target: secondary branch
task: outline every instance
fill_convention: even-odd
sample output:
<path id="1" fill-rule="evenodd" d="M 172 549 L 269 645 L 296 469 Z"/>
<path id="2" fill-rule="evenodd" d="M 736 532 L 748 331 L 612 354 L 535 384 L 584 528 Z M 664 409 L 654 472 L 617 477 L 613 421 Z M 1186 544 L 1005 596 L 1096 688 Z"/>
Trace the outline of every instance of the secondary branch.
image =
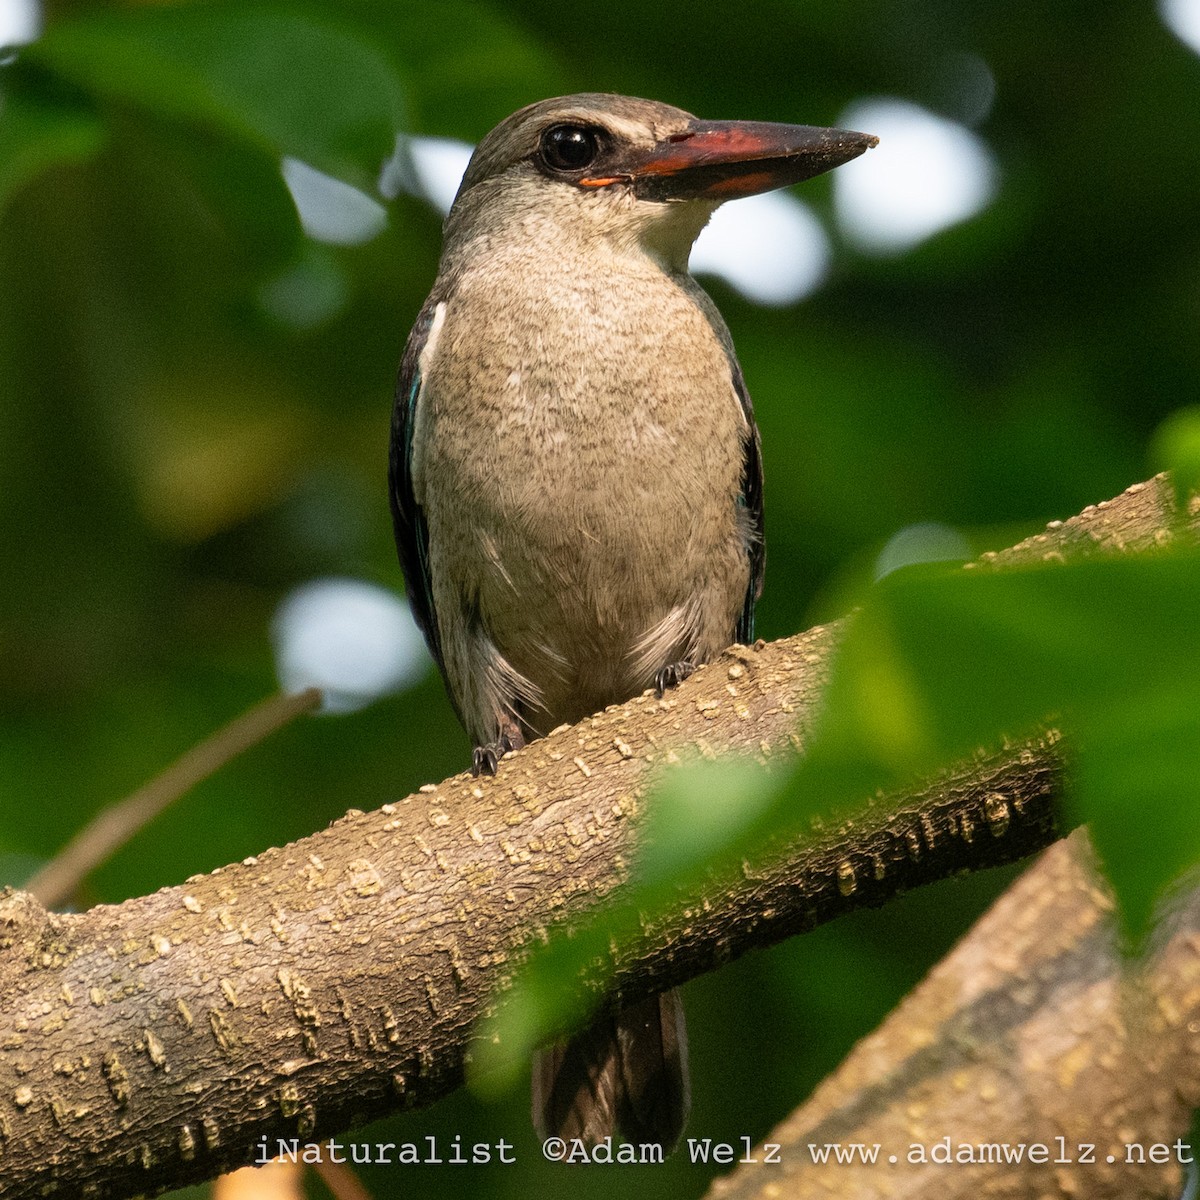
<path id="1" fill-rule="evenodd" d="M 494 1003 L 526 946 L 551 924 L 587 911 L 621 887 L 653 771 L 687 747 L 709 755 L 741 750 L 771 760 L 800 752 L 823 684 L 837 627 L 828 625 L 768 646 L 736 647 L 661 700 L 647 694 L 552 735 L 505 760 L 495 779 L 452 778 L 369 814 L 355 812 L 310 838 L 148 896 L 78 914 L 51 915 L 27 894 L 9 893 L 0 898 L 0 1044 L 4 1055 L 0 1099 L 0 1196 L 127 1196 L 201 1179 L 252 1160 L 260 1138 L 324 1138 L 387 1111 L 430 1102 L 459 1084 L 473 1029 Z M 681 982 L 731 958 L 922 882 L 1026 855 L 1057 837 L 1054 739 L 981 757 L 915 795 L 870 805 L 844 826 L 823 829 L 720 884 L 613 954 L 618 987 L 627 1001 Z M 1010 561 L 1133 549 L 1170 540 L 1176 524 L 1169 485 L 1156 479 L 1000 555 Z"/>

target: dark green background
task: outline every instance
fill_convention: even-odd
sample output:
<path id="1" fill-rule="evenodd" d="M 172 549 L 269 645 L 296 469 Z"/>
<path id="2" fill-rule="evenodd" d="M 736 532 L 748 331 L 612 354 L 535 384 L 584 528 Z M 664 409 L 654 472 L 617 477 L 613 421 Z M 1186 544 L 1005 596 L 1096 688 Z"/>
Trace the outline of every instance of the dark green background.
<path id="1" fill-rule="evenodd" d="M 304 242 L 275 168 L 279 152 L 311 141 L 311 161 L 362 184 L 390 145 L 391 126 L 474 141 L 520 104 L 584 88 L 654 96 L 704 115 L 830 124 L 854 98 L 893 94 L 955 117 L 954 57 L 979 55 L 996 77 L 996 105 L 979 130 L 1000 163 L 1000 192 L 986 213 L 897 258 L 865 258 L 839 243 L 830 282 L 797 308 L 764 311 L 711 284 L 733 333 L 763 431 L 769 567 L 758 632 L 772 639 L 834 614 L 884 539 L 909 522 L 935 520 L 962 527 L 980 549 L 1004 544 L 1146 476 L 1150 434 L 1171 410 L 1196 402 L 1200 363 L 1200 63 L 1144 4 L 947 3 L 848 0 L 696 5 L 682 0 L 407 4 L 362 1 L 271 8 L 304 31 L 319 63 L 323 38 L 374 52 L 394 93 L 390 108 L 352 72 L 313 73 L 308 104 L 322 114 L 339 94 L 363 121 L 341 139 L 300 113 L 279 141 L 158 93 L 147 56 L 121 51 L 122 39 L 171 37 L 171 12 L 143 29 L 147 6 L 49 5 L 46 44 L 0 72 L 0 356 L 0 865 L 14 883 L 90 817 L 275 684 L 267 623 L 289 588 L 317 575 L 346 574 L 401 588 L 386 509 L 385 459 L 391 385 L 405 336 L 436 270 L 440 219 L 425 203 L 403 196 L 390 205 L 388 230 L 362 247 L 334 248 Z M 926 970 L 1005 882 L 992 876 L 945 884 L 738 963 L 687 988 L 695 1079 L 694 1136 L 762 1138 Z M 251 753 L 181 802 L 92 878 L 86 903 L 138 894 L 312 831 L 350 807 L 371 808 L 464 767 L 470 750 L 432 673 L 415 689 L 352 716 L 305 721 Z M 430 1134 L 516 1143 L 517 1167 L 366 1169 L 362 1177 L 375 1195 L 612 1194 L 699 1195 L 708 1175 L 678 1157 L 663 1168 L 573 1170 L 542 1164 L 521 1092 L 488 1107 L 464 1094 L 367 1132 L 373 1140 L 411 1140 Z M 345 288 L 347 303 L 328 323 L 301 333 L 273 324 L 257 301 L 259 290 L 296 264 Z M 107 52 L 71 30 L 102 11 L 134 13 L 143 24 L 111 24 Z M 240 71 L 261 80 L 267 49 L 250 38 Z M 829 217 L 829 180 L 805 185 L 804 198 Z"/>

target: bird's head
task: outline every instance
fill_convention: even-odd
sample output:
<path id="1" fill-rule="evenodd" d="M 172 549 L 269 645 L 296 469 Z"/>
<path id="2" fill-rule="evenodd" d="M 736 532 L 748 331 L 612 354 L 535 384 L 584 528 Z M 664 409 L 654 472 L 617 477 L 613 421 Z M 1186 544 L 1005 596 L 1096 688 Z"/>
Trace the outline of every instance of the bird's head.
<path id="1" fill-rule="evenodd" d="M 580 94 L 533 103 L 504 120 L 485 137 L 474 153 L 447 222 L 447 240 L 494 234 L 552 239 L 567 236 L 651 252 L 672 269 L 683 270 L 692 244 L 715 208 L 726 200 L 752 195 L 806 180 L 858 156 L 878 141 L 870 135 L 843 130 L 751 121 L 703 121 L 680 109 L 658 102 L 609 94 Z"/>

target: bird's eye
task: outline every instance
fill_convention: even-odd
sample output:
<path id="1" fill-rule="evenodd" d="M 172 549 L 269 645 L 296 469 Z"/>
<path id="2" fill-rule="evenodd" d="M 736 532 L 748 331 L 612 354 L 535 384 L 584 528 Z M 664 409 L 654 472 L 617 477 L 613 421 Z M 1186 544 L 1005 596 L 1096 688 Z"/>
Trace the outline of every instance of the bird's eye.
<path id="1" fill-rule="evenodd" d="M 600 139 L 596 130 L 586 126 L 567 124 L 551 126 L 542 135 L 540 143 L 540 155 L 545 165 L 556 171 L 574 171 L 584 169 L 593 163 L 600 151 Z"/>

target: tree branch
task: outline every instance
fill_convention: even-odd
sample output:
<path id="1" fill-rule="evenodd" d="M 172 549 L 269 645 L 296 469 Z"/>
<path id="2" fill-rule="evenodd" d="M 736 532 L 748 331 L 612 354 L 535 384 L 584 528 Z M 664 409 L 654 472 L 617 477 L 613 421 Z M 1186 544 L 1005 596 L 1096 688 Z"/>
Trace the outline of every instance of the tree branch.
<path id="1" fill-rule="evenodd" d="M 527 944 L 552 923 L 585 912 L 621 887 L 651 773 L 688 746 L 708 756 L 738 749 L 772 760 L 798 753 L 821 692 L 838 626 L 825 626 L 771 645 L 734 648 L 660 701 L 647 694 L 540 740 L 504 762 L 493 780 L 457 776 L 371 814 L 354 812 L 312 837 L 149 896 L 79 914 L 51 915 L 26 893 L 0 898 L 0 1037 L 5 1075 L 0 1081 L 0 1196 L 125 1196 L 199 1180 L 254 1159 L 260 1138 L 321 1138 L 400 1107 L 427 1104 L 460 1083 L 472 1028 L 489 1011 Z M 969 763 L 915 795 L 879 803 L 725 882 L 613 953 L 617 985 L 627 1001 L 676 984 L 737 956 L 923 882 L 1026 855 L 1057 837 L 1053 736 Z M 1169 484 L 1158 478 L 992 558 L 998 563 L 1135 549 L 1170 542 L 1178 525 Z"/>
<path id="2" fill-rule="evenodd" d="M 936 1194 L 942 1200 L 1055 1196 L 1106 1200 L 1180 1196 L 1191 1116 L 1200 1096 L 1200 887 L 1181 893 L 1160 928 L 1154 951 L 1139 961 L 1123 956 L 1111 892 L 1100 876 L 1084 829 L 1051 848 L 1008 889 L 941 963 L 811 1096 L 766 1139 L 778 1166 L 765 1166 L 766 1150 L 711 1187 L 708 1200 L 763 1200 L 784 1195 L 793 1200 L 867 1200 Z M 850 1147 L 860 1145 L 874 1161 L 865 1161 Z M 843 1156 L 821 1157 L 835 1144 Z"/>
<path id="3" fill-rule="evenodd" d="M 158 775 L 118 803 L 105 808 L 50 861 L 28 881 L 24 888 L 50 909 L 67 902 L 89 874 L 180 797 L 228 763 L 233 758 L 256 745 L 298 717 L 316 708 L 321 702 L 321 692 L 313 687 L 297 693 L 280 693 L 267 697 L 185 752 Z"/>

